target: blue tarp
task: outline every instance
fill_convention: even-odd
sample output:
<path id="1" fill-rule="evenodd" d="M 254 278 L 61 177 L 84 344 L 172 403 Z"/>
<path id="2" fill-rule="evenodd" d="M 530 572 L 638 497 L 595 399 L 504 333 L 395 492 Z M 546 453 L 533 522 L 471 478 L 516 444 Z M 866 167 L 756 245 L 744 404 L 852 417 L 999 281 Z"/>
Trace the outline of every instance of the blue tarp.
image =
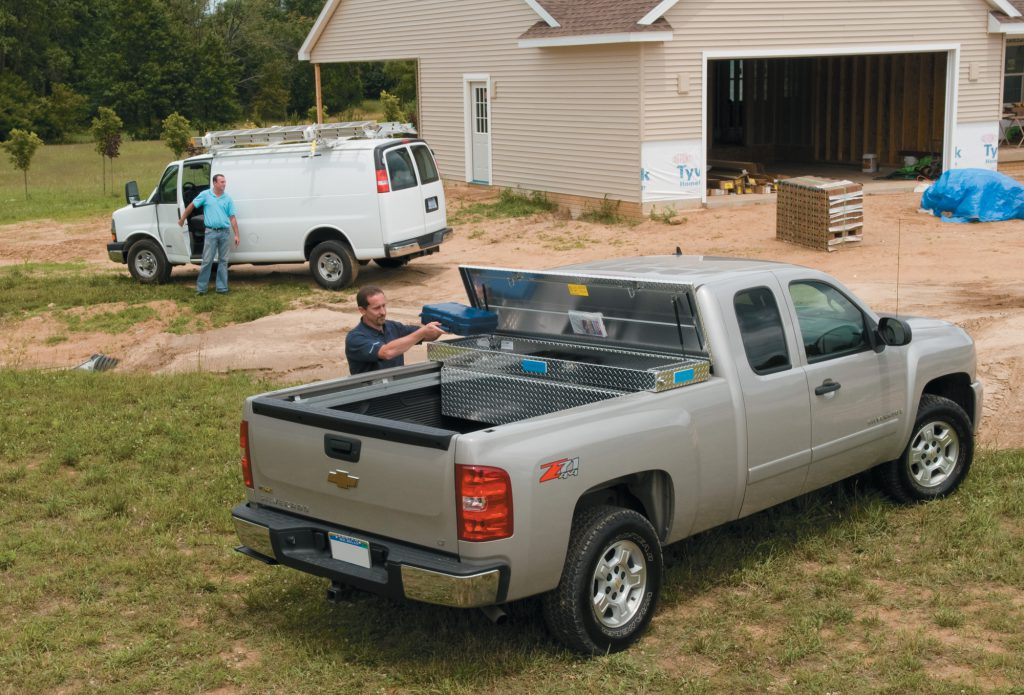
<path id="1" fill-rule="evenodd" d="M 921 208 L 930 212 L 944 221 L 955 222 L 978 222 L 1001 221 L 1012 219 L 1024 219 L 1024 186 L 1012 178 L 994 171 L 983 169 L 966 168 L 947 170 L 922 195 Z"/>

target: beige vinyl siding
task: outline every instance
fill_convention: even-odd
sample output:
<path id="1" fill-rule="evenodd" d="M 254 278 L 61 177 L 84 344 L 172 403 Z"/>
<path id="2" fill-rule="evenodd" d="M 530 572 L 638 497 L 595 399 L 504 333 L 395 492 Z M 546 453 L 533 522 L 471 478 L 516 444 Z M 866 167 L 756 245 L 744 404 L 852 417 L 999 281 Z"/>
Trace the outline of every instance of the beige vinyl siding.
<path id="1" fill-rule="evenodd" d="M 416 58 L 419 62 L 420 96 L 420 132 L 434 150 L 444 177 L 465 181 L 466 164 L 464 74 L 487 74 L 491 82 L 491 167 L 493 184 L 592 197 L 639 201 L 640 137 L 640 48 L 635 45 L 617 45 L 531 49 L 518 48 L 517 40 L 538 18 L 522 0 L 478 0 L 471 2 L 421 0 L 417 2 L 342 0 L 311 54 L 312 63 L 322 63 Z"/>
<path id="2" fill-rule="evenodd" d="M 956 123 L 991 122 L 998 120 L 1001 108 L 1002 36 L 987 34 L 989 6 L 984 0 L 858 0 L 786 0 L 770 3 L 747 0 L 708 0 L 702 3 L 680 2 L 665 16 L 675 29 L 672 43 L 647 46 L 644 51 L 644 140 L 699 139 L 702 135 L 702 52 L 738 50 L 747 55 L 760 49 L 765 51 L 850 48 L 851 52 L 868 46 L 905 46 L 908 53 L 925 44 L 959 44 L 961 50 Z M 690 89 L 686 95 L 677 94 L 677 74 L 689 75 Z M 972 82 L 968 78 L 969 65 L 974 64 L 978 79 Z"/>

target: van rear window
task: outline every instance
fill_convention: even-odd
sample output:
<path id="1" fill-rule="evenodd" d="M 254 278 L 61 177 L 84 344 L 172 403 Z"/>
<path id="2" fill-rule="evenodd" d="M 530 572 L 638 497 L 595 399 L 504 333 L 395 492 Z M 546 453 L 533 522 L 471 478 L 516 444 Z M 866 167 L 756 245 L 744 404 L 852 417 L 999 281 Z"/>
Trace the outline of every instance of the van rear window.
<path id="1" fill-rule="evenodd" d="M 411 188 L 417 186 L 417 182 L 410 156 L 406 148 L 394 149 L 386 153 L 385 158 L 389 175 L 391 191 L 396 191 Z"/>
<path id="2" fill-rule="evenodd" d="M 437 181 L 439 177 L 432 155 L 428 147 L 424 145 L 414 145 L 412 149 L 420 177 L 421 183 L 429 183 Z"/>

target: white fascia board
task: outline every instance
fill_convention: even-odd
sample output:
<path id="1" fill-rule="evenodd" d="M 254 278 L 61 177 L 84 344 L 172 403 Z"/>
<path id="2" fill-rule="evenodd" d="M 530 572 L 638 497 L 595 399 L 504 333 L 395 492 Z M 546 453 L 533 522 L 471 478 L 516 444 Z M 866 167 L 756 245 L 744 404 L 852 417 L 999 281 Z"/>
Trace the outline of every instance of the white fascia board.
<path id="1" fill-rule="evenodd" d="M 311 60 L 311 52 L 330 20 L 341 0 L 328 0 L 325 4 L 321 12 L 298 52 L 298 59 L 307 61 Z"/>
<path id="2" fill-rule="evenodd" d="M 561 26 L 549 12 L 536 0 L 525 0 L 532 10 L 550 27 L 557 27 Z"/>
<path id="3" fill-rule="evenodd" d="M 661 17 L 670 10 L 673 6 L 677 4 L 678 0 L 663 0 L 636 23 L 642 25 L 649 25 Z"/>
<path id="4" fill-rule="evenodd" d="M 1017 35 L 1024 34 L 1024 23 L 1017 22 L 1007 23 L 1003 23 L 996 17 L 990 13 L 988 21 L 988 32 L 995 34 Z"/>
<path id="5" fill-rule="evenodd" d="M 635 32 L 611 34 L 584 35 L 535 39 L 522 39 L 517 43 L 520 48 L 556 47 L 643 42 L 667 42 L 672 40 L 674 32 Z"/>
<path id="6" fill-rule="evenodd" d="M 1005 14 L 1009 17 L 1019 17 L 1023 14 L 1013 5 L 1007 0 L 988 0 L 989 4 Z"/>
<path id="7" fill-rule="evenodd" d="M 832 46 L 797 48 L 746 48 L 708 50 L 703 52 L 704 61 L 718 59 L 799 57 L 886 54 L 899 54 L 937 52 L 946 52 L 960 49 L 960 43 L 939 43 L 917 44 L 906 43 L 899 44 Z"/>

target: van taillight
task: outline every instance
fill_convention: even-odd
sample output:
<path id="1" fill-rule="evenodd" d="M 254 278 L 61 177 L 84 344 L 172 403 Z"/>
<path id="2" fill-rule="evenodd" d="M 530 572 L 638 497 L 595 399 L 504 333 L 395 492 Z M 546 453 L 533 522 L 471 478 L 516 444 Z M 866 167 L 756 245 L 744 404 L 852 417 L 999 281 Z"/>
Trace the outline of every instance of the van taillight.
<path id="1" fill-rule="evenodd" d="M 248 421 L 242 420 L 240 426 L 240 431 L 239 440 L 242 451 L 241 464 L 244 482 L 247 487 L 254 488 L 251 466 L 248 431 Z"/>
<path id="2" fill-rule="evenodd" d="M 458 530 L 458 539 L 466 541 L 488 541 L 510 537 L 513 533 L 513 516 L 512 491 L 509 475 L 505 470 L 493 467 L 456 465 L 456 479 Z"/>
<path id="3" fill-rule="evenodd" d="M 376 170 L 377 192 L 380 193 L 386 193 L 390 191 L 389 181 L 386 170 L 381 169 Z"/>

